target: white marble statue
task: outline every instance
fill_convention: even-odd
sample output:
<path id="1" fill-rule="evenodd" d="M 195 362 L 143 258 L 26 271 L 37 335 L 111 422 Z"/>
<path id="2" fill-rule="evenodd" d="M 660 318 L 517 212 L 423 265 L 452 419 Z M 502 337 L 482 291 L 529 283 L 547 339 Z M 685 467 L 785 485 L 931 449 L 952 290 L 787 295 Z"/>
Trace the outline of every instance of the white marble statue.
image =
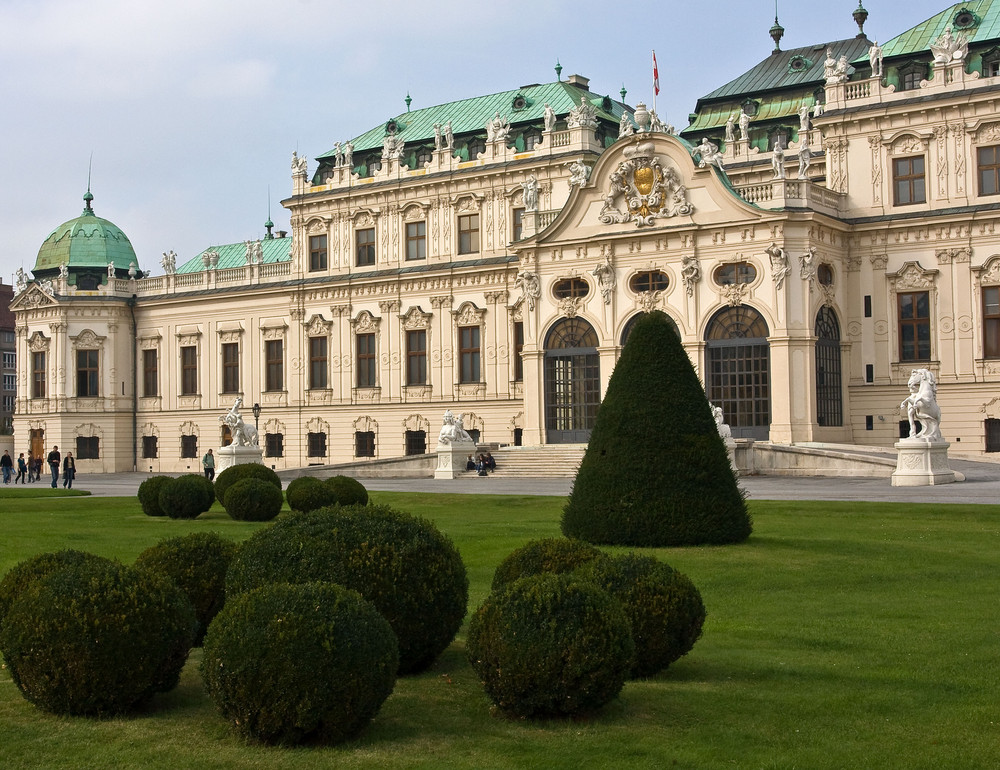
<path id="1" fill-rule="evenodd" d="M 788 261 L 787 253 L 774 242 L 765 251 L 768 255 L 770 259 L 772 278 L 776 289 L 781 289 L 785 278 L 791 271 Z"/>
<path id="2" fill-rule="evenodd" d="M 487 142 L 506 142 L 510 132 L 510 125 L 509 121 L 502 117 L 497 110 L 495 116 L 486 124 L 487 138 Z"/>
<path id="3" fill-rule="evenodd" d="M 590 104 L 585 96 L 581 96 L 580 101 L 580 105 L 571 109 L 567 121 L 567 126 L 570 128 L 578 127 L 585 128 L 596 128 L 598 125 L 596 108 Z"/>
<path id="4" fill-rule="evenodd" d="M 257 241 L 253 242 L 251 249 L 251 256 L 253 264 L 263 264 L 263 256 L 262 241 L 258 239 Z"/>
<path id="5" fill-rule="evenodd" d="M 522 184 L 523 192 L 523 199 L 526 211 L 538 211 L 538 195 L 539 187 L 537 179 L 534 175 L 530 175 Z"/>
<path id="6" fill-rule="evenodd" d="M 672 133 L 672 128 L 669 132 L 666 126 L 658 116 L 655 110 L 649 110 L 650 121 L 649 132 Z"/>
<path id="7" fill-rule="evenodd" d="M 605 304 L 609 305 L 611 301 L 613 292 L 616 287 L 616 278 L 615 271 L 609 259 L 606 255 L 604 261 L 598 264 L 590 273 L 596 278 Z"/>
<path id="8" fill-rule="evenodd" d="M 837 82 L 843 83 L 847 81 L 850 75 L 851 75 L 855 72 L 855 68 L 850 65 L 846 55 L 842 55 L 837 61 L 836 70 Z"/>
<path id="9" fill-rule="evenodd" d="M 739 116 L 738 123 L 740 131 L 740 141 L 748 141 L 749 129 L 750 118 L 749 114 L 744 111 L 741 111 Z"/>
<path id="10" fill-rule="evenodd" d="M 39 282 L 39 286 L 42 291 L 50 297 L 54 297 L 55 291 L 52 280 L 51 279 L 47 279 Z"/>
<path id="11" fill-rule="evenodd" d="M 735 141 L 735 117 L 731 114 L 728 118 L 725 127 L 725 140 L 728 144 Z"/>
<path id="12" fill-rule="evenodd" d="M 443 141 L 442 124 L 439 122 L 433 125 L 434 134 L 435 150 L 440 151 L 443 146 Z"/>
<path id="13" fill-rule="evenodd" d="M 339 167 L 343 162 L 343 157 L 342 146 L 341 142 L 335 142 L 333 148 L 335 159 L 335 166 Z"/>
<path id="14" fill-rule="evenodd" d="M 515 281 L 515 287 L 521 289 L 528 304 L 529 311 L 533 311 L 537 300 L 541 294 L 539 277 L 535 273 L 528 271 L 519 272 Z"/>
<path id="15" fill-rule="evenodd" d="M 812 155 L 811 150 L 808 145 L 808 134 L 804 134 L 800 136 L 801 144 L 797 154 L 799 163 L 797 179 L 807 179 L 807 173 L 811 160 Z"/>
<path id="16" fill-rule="evenodd" d="M 107 268 L 107 275 L 109 279 L 115 278 L 115 264 L 113 260 L 108 263 Z"/>
<path id="17" fill-rule="evenodd" d="M 786 178 L 784 159 L 784 152 L 779 139 L 774 146 L 772 158 L 772 167 L 774 174 L 773 179 L 778 180 L 782 180 Z"/>
<path id="18" fill-rule="evenodd" d="M 824 77 L 827 84 L 834 84 L 838 82 L 837 69 L 837 61 L 833 56 L 832 49 L 828 47 L 826 53 L 826 58 L 824 62 Z"/>
<path id="19" fill-rule="evenodd" d="M 571 187 L 576 186 L 582 186 L 587 183 L 591 170 L 589 167 L 580 160 L 577 160 L 567 164 L 570 174 L 569 183 Z"/>
<path id="20" fill-rule="evenodd" d="M 719 434 L 724 440 L 732 438 L 731 428 L 725 421 L 724 413 L 721 407 L 713 404 L 710 404 L 711 409 Z"/>
<path id="21" fill-rule="evenodd" d="M 353 166 L 353 157 L 354 145 L 349 141 L 345 143 L 343 148 L 344 156 L 344 165 L 350 170 Z"/>
<path id="22" fill-rule="evenodd" d="M 691 255 L 682 258 L 682 265 L 681 274 L 682 280 L 685 286 L 686 292 L 689 297 L 693 296 L 694 290 L 696 285 L 701 279 L 701 273 L 700 262 L 696 256 Z"/>
<path id="23" fill-rule="evenodd" d="M 919 438 L 930 442 L 943 440 L 940 430 L 941 411 L 936 399 L 937 385 L 935 375 L 927 369 L 916 369 L 912 371 L 907 384 L 911 394 L 901 402 L 900 409 L 906 411 L 909 427 L 909 438 Z M 922 424 L 918 433 L 916 426 L 916 420 Z"/>
<path id="24" fill-rule="evenodd" d="M 445 146 L 448 150 L 452 150 L 454 147 L 454 140 L 451 122 L 450 120 L 443 127 L 444 140 Z"/>
<path id="25" fill-rule="evenodd" d="M 619 124 L 619 133 L 618 138 L 630 136 L 634 135 L 634 126 L 628 113 L 623 111 Z"/>
<path id="26" fill-rule="evenodd" d="M 798 113 L 800 128 L 800 135 L 808 131 L 809 129 L 809 124 L 811 108 L 807 101 L 803 101 L 800 106 Z"/>
<path id="27" fill-rule="evenodd" d="M 405 142 L 399 137 L 393 134 L 388 134 L 383 141 L 383 160 L 397 160 L 402 158 L 404 153 Z"/>
<path id="28" fill-rule="evenodd" d="M 874 41 L 868 52 L 871 69 L 871 77 L 883 77 L 883 50 L 876 40 Z"/>
<path id="29" fill-rule="evenodd" d="M 946 64 L 952 61 L 962 61 L 968 56 L 968 39 L 962 32 L 957 35 L 952 35 L 952 27 L 949 25 L 941 36 L 929 46 L 931 51 L 934 55 L 934 64 Z"/>
<path id="30" fill-rule="evenodd" d="M 700 160 L 698 164 L 698 168 L 705 168 L 710 165 L 716 166 L 720 171 L 724 171 L 723 158 L 722 154 L 718 150 L 718 146 L 714 143 L 703 137 L 700 144 L 694 147 L 693 152 L 700 156 Z"/>
<path id="31" fill-rule="evenodd" d="M 239 411 L 243 403 L 242 397 L 237 397 L 233 406 L 225 416 L 218 418 L 230 428 L 234 446 L 259 446 L 258 430 L 253 426 L 245 423 Z"/>
<path id="32" fill-rule="evenodd" d="M 544 106 L 544 132 L 553 132 L 556 120 L 556 115 L 552 107 L 547 102 Z"/>
<path id="33" fill-rule="evenodd" d="M 176 273 L 176 253 L 172 251 L 162 253 L 161 265 L 167 275 L 172 275 Z"/>
<path id="34" fill-rule="evenodd" d="M 249 265 L 252 264 L 253 258 L 253 245 L 251 240 L 244 241 L 245 251 L 244 257 L 245 259 L 245 264 Z"/>
<path id="35" fill-rule="evenodd" d="M 19 293 L 23 292 L 27 287 L 27 279 L 26 274 L 23 268 L 19 267 L 15 274 L 15 284 L 16 292 Z"/>
<path id="36" fill-rule="evenodd" d="M 59 266 L 59 275 L 60 279 L 64 280 L 68 278 L 69 274 L 68 266 L 65 262 L 61 262 Z"/>
<path id="37" fill-rule="evenodd" d="M 800 279 L 808 281 L 812 281 L 816 274 L 816 262 L 817 252 L 815 247 L 810 246 L 804 255 L 800 255 Z"/>
<path id="38" fill-rule="evenodd" d="M 464 428 L 463 421 L 463 414 L 456 417 L 450 409 L 444 413 L 443 424 L 438 437 L 438 444 L 451 444 L 456 442 L 473 443 L 471 436 Z"/>
<path id="39" fill-rule="evenodd" d="M 307 176 L 308 170 L 308 163 L 306 157 L 298 155 L 297 151 L 293 151 L 291 167 L 292 167 L 293 176 Z"/>

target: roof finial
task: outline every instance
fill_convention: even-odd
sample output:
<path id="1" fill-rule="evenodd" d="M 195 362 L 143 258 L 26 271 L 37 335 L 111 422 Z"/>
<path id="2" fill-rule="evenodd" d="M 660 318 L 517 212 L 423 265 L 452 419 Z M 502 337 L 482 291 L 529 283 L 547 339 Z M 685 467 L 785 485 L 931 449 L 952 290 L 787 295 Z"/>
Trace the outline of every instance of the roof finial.
<path id="1" fill-rule="evenodd" d="M 557 81 L 561 81 L 561 77 L 562 67 L 557 57 L 557 62 L 555 67 L 555 71 L 557 75 Z"/>
<path id="2" fill-rule="evenodd" d="M 784 28 L 778 23 L 778 5 L 777 0 L 775 0 L 775 14 L 774 25 L 770 28 L 769 33 L 775 44 L 775 48 L 772 52 L 772 55 L 780 52 L 780 41 L 784 33 Z"/>
<path id="3" fill-rule="evenodd" d="M 408 112 L 410 111 L 410 107 L 412 100 L 408 92 L 407 92 L 406 96 L 404 101 L 405 101 L 407 109 L 407 113 Z"/>
<path id="4" fill-rule="evenodd" d="M 93 158 L 93 153 L 91 153 L 90 160 L 88 166 L 88 177 L 87 190 L 84 196 L 85 208 L 83 214 L 93 213 L 91 203 L 94 197 L 91 192 L 92 156 Z"/>
<path id="5" fill-rule="evenodd" d="M 623 83 L 622 87 L 620 91 L 622 102 L 624 103 L 626 98 L 627 92 L 627 91 Z"/>
<path id="6" fill-rule="evenodd" d="M 863 26 L 869 15 L 867 11 L 863 6 L 861 0 L 859 0 L 858 7 L 853 13 L 852 15 L 859 28 L 859 32 L 856 38 L 866 38 L 863 28 Z"/>
<path id="7" fill-rule="evenodd" d="M 270 188 L 268 183 L 267 189 L 268 197 L 268 217 L 265 223 L 266 234 L 264 240 L 270 240 L 274 238 L 272 231 L 274 225 L 271 220 L 270 213 Z"/>

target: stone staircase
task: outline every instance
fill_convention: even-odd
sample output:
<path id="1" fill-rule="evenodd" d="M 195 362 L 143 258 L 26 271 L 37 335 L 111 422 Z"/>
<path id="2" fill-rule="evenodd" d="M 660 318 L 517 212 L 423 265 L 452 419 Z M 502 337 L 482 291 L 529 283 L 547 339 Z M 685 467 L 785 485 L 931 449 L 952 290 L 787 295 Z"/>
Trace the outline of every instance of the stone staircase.
<path id="1" fill-rule="evenodd" d="M 492 475 L 498 478 L 573 478 L 583 458 L 586 448 L 586 444 L 561 444 L 533 447 L 518 447 L 510 446 L 491 451 L 497 463 L 497 469 Z"/>

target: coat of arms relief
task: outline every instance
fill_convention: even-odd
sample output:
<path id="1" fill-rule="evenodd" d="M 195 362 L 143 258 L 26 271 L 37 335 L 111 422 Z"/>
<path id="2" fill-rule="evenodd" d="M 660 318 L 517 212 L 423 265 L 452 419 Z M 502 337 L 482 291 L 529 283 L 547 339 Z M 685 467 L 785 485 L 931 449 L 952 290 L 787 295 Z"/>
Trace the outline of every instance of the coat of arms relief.
<path id="1" fill-rule="evenodd" d="M 607 191 L 599 218 L 602 223 L 609 224 L 634 221 L 637 227 L 651 226 L 657 218 L 692 214 L 695 208 L 687 200 L 687 188 L 682 184 L 677 170 L 665 165 L 654 153 L 654 143 L 646 142 L 624 149 L 625 158 L 610 176 Z"/>

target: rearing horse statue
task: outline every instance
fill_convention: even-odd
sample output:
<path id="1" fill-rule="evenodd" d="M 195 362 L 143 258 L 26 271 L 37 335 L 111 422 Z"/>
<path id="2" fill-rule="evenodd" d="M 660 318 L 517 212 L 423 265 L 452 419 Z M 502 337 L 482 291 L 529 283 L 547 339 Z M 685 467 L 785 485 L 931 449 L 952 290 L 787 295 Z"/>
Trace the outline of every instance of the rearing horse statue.
<path id="1" fill-rule="evenodd" d="M 928 441 L 943 441 L 939 426 L 941 414 L 936 398 L 936 380 L 932 372 L 926 369 L 912 370 L 908 383 L 910 395 L 902 401 L 900 408 L 906 410 L 910 428 L 909 437 L 924 439 Z M 921 427 L 918 433 L 916 428 L 916 421 L 920 421 Z"/>

